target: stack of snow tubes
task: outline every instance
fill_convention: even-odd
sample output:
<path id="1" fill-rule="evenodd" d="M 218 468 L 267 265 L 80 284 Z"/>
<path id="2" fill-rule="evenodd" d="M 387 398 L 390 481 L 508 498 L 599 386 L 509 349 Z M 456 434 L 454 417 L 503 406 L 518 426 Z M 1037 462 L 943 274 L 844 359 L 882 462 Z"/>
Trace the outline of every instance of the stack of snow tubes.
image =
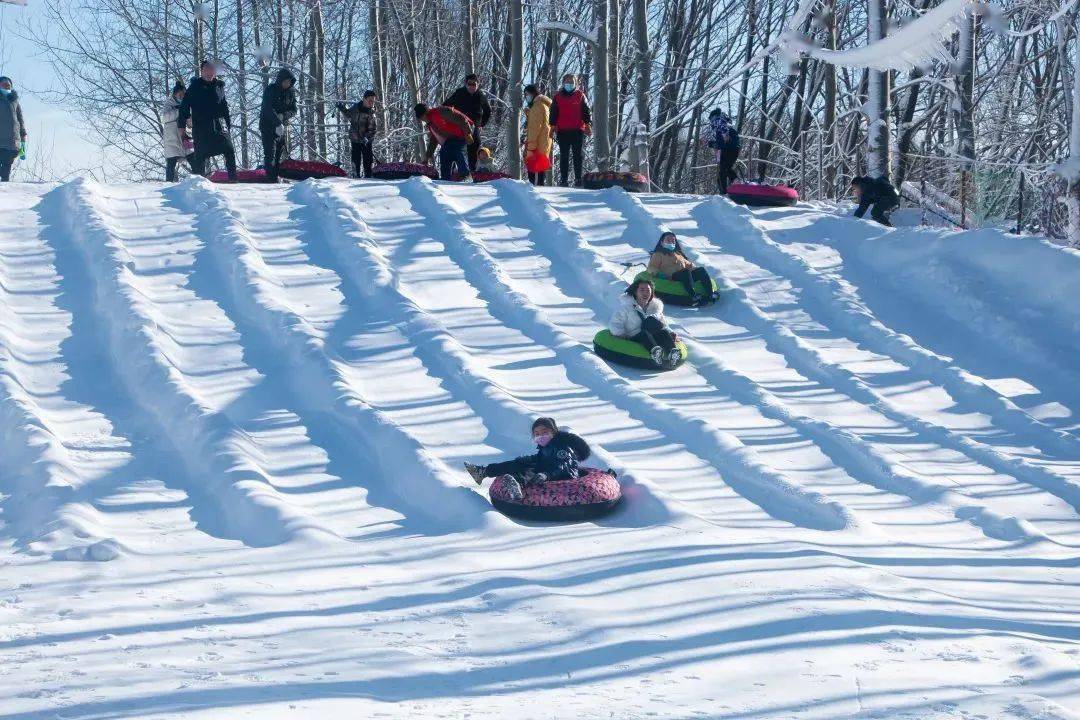
<path id="1" fill-rule="evenodd" d="M 657 366 L 648 350 L 640 343 L 634 340 L 615 336 L 608 330 L 604 328 L 594 336 L 594 352 L 600 357 L 610 362 L 653 371 L 665 371 L 675 369 L 666 365 L 662 366 Z M 681 353 L 681 359 L 676 367 L 684 363 L 689 354 L 683 341 L 678 341 L 676 345 Z"/>
<path id="2" fill-rule="evenodd" d="M 237 170 L 236 174 L 238 183 L 264 183 L 269 182 L 264 168 L 257 169 L 250 169 Z M 216 183 L 225 183 L 230 182 L 226 170 L 219 170 L 214 172 L 209 176 L 209 180 Z"/>
<path id="3" fill-rule="evenodd" d="M 330 163 L 319 161 L 307 161 L 288 159 L 282 161 L 278 166 L 278 174 L 282 177 L 294 180 L 319 179 L 331 177 L 347 177 L 346 171 L 339 167 Z"/>
<path id="4" fill-rule="evenodd" d="M 473 183 L 481 183 L 510 178 L 510 175 L 500 171 L 489 172 L 477 171 L 472 174 Z M 455 173 L 452 179 L 456 181 L 460 181 L 464 179 L 462 175 Z"/>
<path id="5" fill-rule="evenodd" d="M 794 206 L 798 201 L 798 194 L 796 190 L 784 185 L 774 185 L 750 183 L 737 183 L 728 186 L 728 196 L 733 202 L 750 206 L 765 207 Z"/>
<path id="6" fill-rule="evenodd" d="M 648 188 L 648 180 L 642 173 L 602 171 L 586 173 L 583 177 L 583 186 L 587 189 L 602 189 L 612 187 L 620 187 L 629 192 L 646 192 Z"/>
<path id="7" fill-rule="evenodd" d="M 637 275 L 634 280 L 645 279 L 651 281 L 655 288 L 655 293 L 664 303 L 683 306 L 692 306 L 692 300 L 683 283 L 675 280 L 660 278 L 643 271 Z M 719 291 L 714 279 L 710 278 L 711 286 L 707 288 L 701 281 L 694 281 L 694 289 L 697 294 L 707 296 L 713 296 Z"/>
<path id="8" fill-rule="evenodd" d="M 438 175 L 434 167 L 419 163 L 396 162 L 378 163 L 373 167 L 372 174 L 376 179 L 385 180 L 400 180 L 418 176 L 424 176 L 434 179 L 438 179 Z"/>
<path id="9" fill-rule="evenodd" d="M 517 500 L 511 499 L 502 477 L 496 479 L 490 487 L 489 496 L 495 508 L 508 516 L 529 520 L 567 522 L 589 520 L 611 512 L 622 499 L 621 487 L 612 471 L 581 467 L 578 479 L 554 480 L 522 487 L 523 497 Z"/>

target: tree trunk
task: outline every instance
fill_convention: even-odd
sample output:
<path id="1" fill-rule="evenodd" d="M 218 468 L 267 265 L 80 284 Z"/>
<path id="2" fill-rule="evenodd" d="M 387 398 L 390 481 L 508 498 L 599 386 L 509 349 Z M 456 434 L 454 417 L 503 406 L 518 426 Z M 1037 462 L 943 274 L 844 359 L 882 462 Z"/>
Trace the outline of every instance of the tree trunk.
<path id="1" fill-rule="evenodd" d="M 521 175 L 521 142 L 520 129 L 522 106 L 523 68 L 523 0 L 510 0 L 510 31 L 511 53 L 509 88 L 510 111 L 506 126 L 507 134 L 507 147 L 506 152 L 508 173 L 512 178 L 519 179 Z"/>
<path id="2" fill-rule="evenodd" d="M 243 10 L 244 0 L 236 0 L 236 22 L 238 65 L 238 91 L 240 98 L 240 127 L 241 163 L 242 167 L 250 167 L 248 145 L 247 85 L 246 80 L 245 61 L 246 55 L 244 33 L 244 17 Z"/>
<path id="3" fill-rule="evenodd" d="M 595 0 L 594 4 L 596 19 L 597 44 L 594 50 L 594 84 L 593 88 L 594 104 L 592 116 L 593 120 L 595 151 L 597 165 L 600 170 L 607 170 L 611 168 L 609 129 L 609 110 L 607 101 L 609 94 L 609 74 L 608 47 L 609 43 L 608 16 L 609 0 Z"/>
<path id="4" fill-rule="evenodd" d="M 747 12 L 746 45 L 744 57 L 744 63 L 748 65 L 742 77 L 739 98 L 737 128 L 741 133 L 745 125 L 747 96 L 749 92 L 749 85 L 751 70 L 749 64 L 753 56 L 754 44 L 754 38 L 756 31 L 756 0 L 747 0 Z"/>
<path id="5" fill-rule="evenodd" d="M 867 161 L 868 174 L 874 178 L 888 173 L 890 168 L 889 127 L 889 74 L 886 72 L 869 69 L 867 112 L 868 116 Z M 868 25 L 869 43 L 885 38 L 887 18 L 887 0 L 869 0 Z"/>
<path id="6" fill-rule="evenodd" d="M 473 0 L 463 0 L 464 8 L 464 53 L 466 72 L 471 73 L 475 72 L 476 57 L 475 56 L 475 9 Z"/>
<path id="7" fill-rule="evenodd" d="M 825 146 L 821 151 L 827 154 L 824 164 L 824 180 L 825 188 L 824 197 L 830 199 L 835 197 L 836 170 L 835 153 L 837 138 L 836 119 L 837 97 L 836 66 L 830 63 L 825 63 L 825 103 L 824 114 Z M 826 48 L 834 51 L 837 47 L 837 22 L 835 0 L 833 0 L 826 9 L 825 26 L 826 38 Z"/>
<path id="8" fill-rule="evenodd" d="M 326 115 L 325 110 L 325 34 L 324 30 L 321 0 L 315 0 L 311 13 L 311 29 L 312 33 L 310 53 L 310 71 L 312 86 L 312 108 L 315 138 L 320 159 L 325 160 L 327 155 Z"/>
<path id="9" fill-rule="evenodd" d="M 612 167 L 617 164 L 618 152 L 617 146 L 621 133 L 620 71 L 621 45 L 621 0 L 609 0 L 608 25 L 609 31 L 608 60 L 608 96 L 607 103 L 609 123 L 609 141 Z"/>

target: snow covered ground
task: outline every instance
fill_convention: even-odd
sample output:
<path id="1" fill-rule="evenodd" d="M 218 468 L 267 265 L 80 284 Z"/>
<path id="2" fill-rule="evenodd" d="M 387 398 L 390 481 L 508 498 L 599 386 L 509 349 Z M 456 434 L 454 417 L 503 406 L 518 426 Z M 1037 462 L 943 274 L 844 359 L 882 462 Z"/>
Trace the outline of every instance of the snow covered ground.
<path id="1" fill-rule="evenodd" d="M 1080 255 L 1033 238 L 922 228 L 889 230 L 816 206 L 749 211 L 718 198 L 534 189 L 518 183 L 449 186 L 417 180 L 400 183 L 330 181 L 277 186 L 8 185 L 0 200 L 0 718 L 642 718 L 1076 718 L 1080 701 L 1080 521 Z M 624 484 L 623 508 L 599 522 L 574 525 L 521 524 L 497 514 L 460 467 L 529 451 L 529 420 L 543 413 L 585 436 Z M 724 288 L 722 306 L 668 310 L 692 357 L 676 373 L 650 374 L 607 366 L 589 348 L 617 295 L 664 227 L 675 231 Z"/>

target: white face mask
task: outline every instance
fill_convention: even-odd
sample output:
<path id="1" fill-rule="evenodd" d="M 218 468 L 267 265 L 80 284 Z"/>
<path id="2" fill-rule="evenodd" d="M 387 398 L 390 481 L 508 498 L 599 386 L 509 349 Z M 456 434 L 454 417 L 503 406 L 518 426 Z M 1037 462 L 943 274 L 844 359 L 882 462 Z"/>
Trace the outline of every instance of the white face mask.
<path id="1" fill-rule="evenodd" d="M 9 95 L 12 91 L 11 89 L 7 88 L 0 88 L 0 94 L 2 94 L 5 96 Z"/>
<path id="2" fill-rule="evenodd" d="M 563 89 L 567 92 L 573 92 L 576 86 L 572 83 L 564 83 L 563 85 Z"/>

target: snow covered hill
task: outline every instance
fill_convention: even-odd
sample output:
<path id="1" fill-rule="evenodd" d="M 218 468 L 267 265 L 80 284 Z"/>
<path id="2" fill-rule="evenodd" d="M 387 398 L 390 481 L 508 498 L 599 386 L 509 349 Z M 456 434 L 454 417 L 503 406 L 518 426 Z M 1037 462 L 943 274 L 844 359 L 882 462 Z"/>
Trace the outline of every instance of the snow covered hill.
<path id="1" fill-rule="evenodd" d="M 445 185 L 416 180 L 399 183 L 327 181 L 278 186 L 9 184 L 0 197 L 0 719 L 141 717 L 496 718 L 1076 718 L 1080 692 L 1080 521 L 1080 253 L 994 231 L 887 230 L 822 206 L 748 211 L 719 198 L 535 189 L 523 184 Z M 593 442 L 599 461 L 618 469 L 626 501 L 602 521 L 573 525 L 522 524 L 497 514 L 460 466 L 528 452 L 530 420 L 548 414 Z M 674 230 L 723 287 L 723 304 L 703 310 L 668 308 L 691 359 L 675 373 L 651 374 L 609 366 L 591 353 L 591 338 L 663 228 Z"/>

